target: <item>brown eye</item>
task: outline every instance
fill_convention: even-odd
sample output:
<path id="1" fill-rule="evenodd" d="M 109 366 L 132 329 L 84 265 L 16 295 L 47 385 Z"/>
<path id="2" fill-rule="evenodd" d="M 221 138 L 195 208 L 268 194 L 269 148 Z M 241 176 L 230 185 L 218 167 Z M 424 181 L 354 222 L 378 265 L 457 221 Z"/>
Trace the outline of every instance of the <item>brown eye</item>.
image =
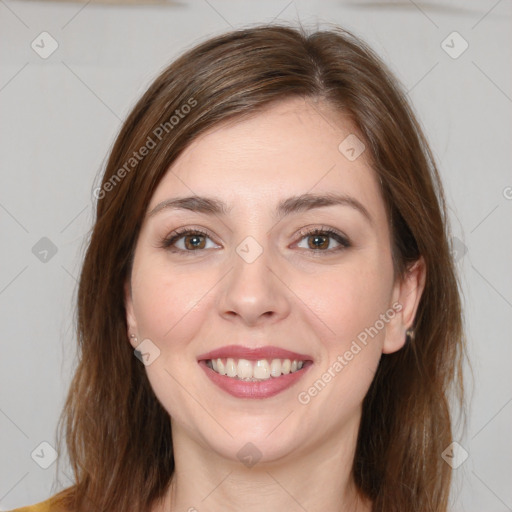
<path id="1" fill-rule="evenodd" d="M 206 246 L 206 241 L 204 236 L 199 234 L 195 234 L 193 235 L 187 235 L 183 237 L 184 241 L 185 249 L 190 250 L 202 249 Z"/>
<path id="2" fill-rule="evenodd" d="M 345 249 L 351 246 L 351 244 L 345 236 L 330 228 L 315 229 L 305 230 L 300 233 L 301 239 L 298 245 L 300 247 L 308 250 L 314 253 L 331 253 L 336 251 Z M 299 244 L 303 244 L 303 240 L 307 240 L 305 248 Z"/>
<path id="3" fill-rule="evenodd" d="M 172 252 L 186 254 L 213 248 L 220 248 L 211 239 L 210 235 L 207 233 L 197 229 L 183 229 L 175 232 L 170 235 L 161 242 L 160 247 L 164 248 Z"/>
<path id="4" fill-rule="evenodd" d="M 329 236 L 321 235 L 311 235 L 307 237 L 308 239 L 308 245 L 310 249 L 327 249 L 329 246 Z"/>

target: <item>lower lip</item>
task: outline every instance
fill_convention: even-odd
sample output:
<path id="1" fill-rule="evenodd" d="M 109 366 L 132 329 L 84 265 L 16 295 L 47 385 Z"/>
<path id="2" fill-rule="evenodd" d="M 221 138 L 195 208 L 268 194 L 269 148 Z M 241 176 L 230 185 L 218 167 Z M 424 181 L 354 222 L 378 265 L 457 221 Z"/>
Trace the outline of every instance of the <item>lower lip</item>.
<path id="1" fill-rule="evenodd" d="M 203 360 L 198 362 L 212 382 L 223 390 L 233 396 L 238 398 L 257 399 L 269 398 L 282 392 L 294 385 L 299 380 L 303 377 L 311 365 L 308 361 L 302 369 L 276 378 L 272 377 L 266 380 L 258 381 L 245 381 L 221 375 L 210 368 L 206 365 L 206 361 Z"/>

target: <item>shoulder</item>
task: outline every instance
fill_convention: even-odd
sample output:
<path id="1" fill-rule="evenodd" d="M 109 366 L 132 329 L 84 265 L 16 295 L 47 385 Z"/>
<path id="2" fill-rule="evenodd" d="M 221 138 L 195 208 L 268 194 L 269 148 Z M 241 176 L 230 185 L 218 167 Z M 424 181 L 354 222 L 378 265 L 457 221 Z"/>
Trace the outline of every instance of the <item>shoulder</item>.
<path id="1" fill-rule="evenodd" d="M 54 496 L 44 501 L 36 504 L 35 504 L 12 510 L 9 512 L 67 512 L 59 503 L 59 501 L 56 496 Z"/>

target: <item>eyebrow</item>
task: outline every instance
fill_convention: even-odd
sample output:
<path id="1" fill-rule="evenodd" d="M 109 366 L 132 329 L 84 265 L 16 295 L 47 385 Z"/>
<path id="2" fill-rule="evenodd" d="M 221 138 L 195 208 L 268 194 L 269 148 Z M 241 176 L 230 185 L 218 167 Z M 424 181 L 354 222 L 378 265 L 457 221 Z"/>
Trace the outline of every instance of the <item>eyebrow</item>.
<path id="1" fill-rule="evenodd" d="M 351 207 L 363 215 L 368 222 L 373 225 L 373 219 L 362 203 L 353 197 L 343 194 L 336 194 L 332 193 L 322 194 L 314 194 L 306 193 L 301 195 L 290 197 L 280 202 L 277 207 L 274 215 L 279 219 L 294 213 L 298 213 L 318 208 L 338 205 Z M 151 217 L 166 209 L 189 210 L 198 213 L 219 216 L 225 216 L 230 213 L 231 209 L 222 201 L 215 198 L 196 196 L 191 196 L 187 197 L 175 198 L 165 200 L 156 205 L 146 216 Z"/>

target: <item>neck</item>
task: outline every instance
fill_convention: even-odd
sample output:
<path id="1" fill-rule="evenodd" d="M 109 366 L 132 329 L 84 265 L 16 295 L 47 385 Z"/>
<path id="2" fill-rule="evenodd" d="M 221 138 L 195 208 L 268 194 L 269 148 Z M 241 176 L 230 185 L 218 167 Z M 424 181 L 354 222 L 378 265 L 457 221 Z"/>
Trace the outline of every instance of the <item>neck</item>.
<path id="1" fill-rule="evenodd" d="M 359 422 L 355 421 L 330 441 L 320 440 L 317 446 L 311 446 L 306 450 L 298 451 L 277 461 L 259 462 L 249 469 L 238 461 L 230 460 L 202 447 L 177 426 L 173 424 L 173 443 L 175 447 L 175 471 L 167 494 L 153 512 L 165 512 L 214 510 L 254 512 L 263 509 L 269 512 L 286 510 L 292 512 L 317 512 L 326 510 L 340 512 L 371 512 L 371 503 L 357 491 L 352 475 L 352 469 Z"/>

